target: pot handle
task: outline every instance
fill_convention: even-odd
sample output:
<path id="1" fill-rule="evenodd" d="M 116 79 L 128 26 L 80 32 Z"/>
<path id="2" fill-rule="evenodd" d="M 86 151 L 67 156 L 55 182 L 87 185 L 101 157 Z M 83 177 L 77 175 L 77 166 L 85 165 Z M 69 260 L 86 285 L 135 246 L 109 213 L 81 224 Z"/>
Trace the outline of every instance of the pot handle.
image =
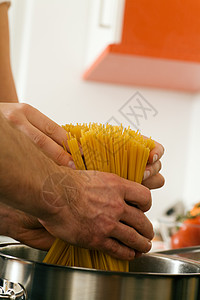
<path id="1" fill-rule="evenodd" d="M 9 281 L 5 279 L 0 279 L 0 300 L 4 299 L 17 300 L 27 300 L 26 293 L 25 289 L 24 288 L 21 284 L 17 283 L 14 283 Z"/>

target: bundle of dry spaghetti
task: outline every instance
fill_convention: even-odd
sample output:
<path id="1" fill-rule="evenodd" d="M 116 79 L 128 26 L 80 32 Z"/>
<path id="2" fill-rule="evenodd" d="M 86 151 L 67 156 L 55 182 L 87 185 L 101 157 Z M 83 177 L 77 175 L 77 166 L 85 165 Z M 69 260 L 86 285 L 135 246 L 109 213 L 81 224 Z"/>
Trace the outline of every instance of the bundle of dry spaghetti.
<path id="1" fill-rule="evenodd" d="M 140 183 L 142 182 L 143 174 L 149 157 L 149 153 L 154 147 L 154 142 L 151 138 L 146 139 L 137 132 L 134 131 L 129 128 L 125 129 L 121 126 L 104 125 L 93 123 L 88 125 L 84 124 L 71 125 L 73 124 L 63 126 L 68 135 L 68 143 L 71 154 L 77 169 L 84 170 L 95 170 L 114 173 L 124 178 Z M 57 238 L 44 259 L 45 263 L 55 264 L 67 266 L 73 266 L 115 271 L 128 271 L 129 262 L 115 259 L 99 251 L 95 250 L 86 249 L 70 245 Z M 80 150 L 80 144 L 82 148 L 83 156 Z"/>

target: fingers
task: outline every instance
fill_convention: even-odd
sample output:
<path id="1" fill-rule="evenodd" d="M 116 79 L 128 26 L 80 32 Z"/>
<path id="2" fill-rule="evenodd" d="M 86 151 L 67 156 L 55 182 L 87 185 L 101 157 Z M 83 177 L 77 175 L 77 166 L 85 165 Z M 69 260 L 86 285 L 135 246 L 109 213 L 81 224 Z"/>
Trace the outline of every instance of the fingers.
<path id="1" fill-rule="evenodd" d="M 165 181 L 164 177 L 159 173 L 155 175 L 142 182 L 142 184 L 146 187 L 150 189 L 154 189 L 162 187 L 164 185 Z"/>
<path id="2" fill-rule="evenodd" d="M 149 210 L 152 204 L 152 201 L 151 194 L 148 188 L 147 188 L 140 184 L 131 181 L 125 180 L 127 179 L 122 179 L 123 184 L 121 185 L 123 186 L 124 198 L 127 202 L 129 202 L 134 205 L 135 205 L 144 212 Z"/>
<path id="3" fill-rule="evenodd" d="M 118 223 L 118 224 L 112 232 L 111 234 L 111 238 L 107 238 L 106 240 L 99 249 L 118 259 L 127 260 L 132 260 L 134 257 L 139 255 L 138 252 L 140 253 L 144 253 L 148 252 L 151 248 L 152 245 L 150 240 L 147 238 L 141 235 L 134 229 L 122 223 Z"/>
<path id="4" fill-rule="evenodd" d="M 122 223 L 118 223 L 118 224 L 116 227 L 114 232 L 112 232 L 112 236 L 115 240 L 116 239 L 131 249 L 144 253 L 148 252 L 151 248 L 151 241 L 147 238 L 139 234 L 135 229 L 128 226 Z"/>
<path id="5" fill-rule="evenodd" d="M 143 180 L 145 180 L 150 177 L 156 175 L 161 169 L 161 163 L 159 159 L 158 162 L 157 160 L 154 164 L 150 165 L 152 164 L 149 164 L 146 166 L 143 178 Z"/>
<path id="6" fill-rule="evenodd" d="M 141 235 L 151 240 L 153 237 L 154 236 L 153 227 L 150 221 L 149 220 L 142 211 L 135 207 L 130 206 L 126 204 L 125 203 L 125 208 L 124 213 L 120 220 L 121 221 L 126 224 L 133 228 Z"/>
<path id="7" fill-rule="evenodd" d="M 116 240 L 111 238 L 107 238 L 103 245 L 99 247 L 99 250 L 105 252 L 111 256 L 118 259 L 125 260 L 130 260 L 134 259 L 135 255 L 135 251 L 127 246 L 120 243 Z"/>
<path id="8" fill-rule="evenodd" d="M 160 144 L 157 142 L 155 142 L 155 146 L 154 149 L 151 150 L 149 157 L 149 163 L 152 164 L 159 160 L 162 156 L 164 153 L 164 147 Z"/>
<path id="9" fill-rule="evenodd" d="M 57 124 L 33 107 L 27 104 L 20 103 L 16 104 L 11 104 L 5 103 L 1 105 L 1 111 L 3 111 L 8 120 L 18 128 L 21 130 L 35 143 L 51 158 L 57 163 L 61 165 L 67 166 L 76 169 L 71 156 L 63 150 L 63 142 L 69 152 L 67 140 L 67 135 L 65 130 Z"/>
<path id="10" fill-rule="evenodd" d="M 31 106 L 27 105 L 25 111 L 26 116 L 28 121 L 35 127 L 38 129 L 57 143 L 62 146 L 64 142 L 67 150 L 69 151 L 67 136 L 66 131 L 60 126 L 49 118 L 43 114 L 38 110 Z"/>
<path id="11" fill-rule="evenodd" d="M 155 141 L 155 145 L 154 149 L 152 149 L 149 155 L 149 158 L 148 163 L 145 170 L 142 183 L 143 185 L 150 189 L 154 189 L 162 187 L 164 184 L 164 178 L 159 172 L 161 169 L 161 164 L 160 159 L 164 153 L 164 147 L 160 144 L 156 142 Z"/>
<path id="12" fill-rule="evenodd" d="M 22 131 L 41 149 L 44 150 L 42 151 L 57 163 L 57 164 L 70 167 L 74 169 L 75 169 L 75 165 L 70 154 L 65 151 L 61 146 L 56 143 L 49 137 L 28 122 L 24 122 L 20 127 L 22 128 L 23 127 Z"/>
<path id="13" fill-rule="evenodd" d="M 142 183 L 145 186 L 150 189 L 154 189 L 159 188 L 163 186 L 165 181 L 164 178 L 159 172 L 161 169 L 161 164 L 160 159 L 153 164 L 148 164 L 145 170 Z"/>

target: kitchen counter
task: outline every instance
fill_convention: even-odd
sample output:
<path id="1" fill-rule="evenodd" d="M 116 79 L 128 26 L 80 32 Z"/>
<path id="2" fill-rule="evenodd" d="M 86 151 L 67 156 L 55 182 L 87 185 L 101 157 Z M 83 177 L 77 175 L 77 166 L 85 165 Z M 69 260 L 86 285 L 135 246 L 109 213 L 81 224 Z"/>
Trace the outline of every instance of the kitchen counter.
<path id="1" fill-rule="evenodd" d="M 6 236 L 1 236 L 0 234 L 0 243 L 5 243 L 3 242 L 8 243 L 16 242 L 17 241 L 11 238 Z"/>

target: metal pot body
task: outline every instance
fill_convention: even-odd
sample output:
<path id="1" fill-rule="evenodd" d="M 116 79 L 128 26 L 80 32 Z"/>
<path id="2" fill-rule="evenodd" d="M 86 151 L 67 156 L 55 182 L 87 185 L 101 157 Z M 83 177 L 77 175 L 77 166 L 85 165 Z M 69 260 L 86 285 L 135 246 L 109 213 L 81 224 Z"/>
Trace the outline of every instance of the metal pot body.
<path id="1" fill-rule="evenodd" d="M 16 293 L 12 298 L 0 298 L 0 299 L 41 300 L 104 300 L 137 300 L 141 299 L 156 300 L 196 300 L 200 299 L 200 264 L 193 261 L 174 258 L 170 258 L 166 255 L 158 254 L 145 255 L 130 263 L 130 273 L 114 272 L 109 272 L 89 269 L 65 267 L 43 264 L 42 261 L 46 253 L 20 244 L 9 244 L 0 246 L 0 276 L 1 280 L 7 281 L 21 288 L 21 295 Z"/>

